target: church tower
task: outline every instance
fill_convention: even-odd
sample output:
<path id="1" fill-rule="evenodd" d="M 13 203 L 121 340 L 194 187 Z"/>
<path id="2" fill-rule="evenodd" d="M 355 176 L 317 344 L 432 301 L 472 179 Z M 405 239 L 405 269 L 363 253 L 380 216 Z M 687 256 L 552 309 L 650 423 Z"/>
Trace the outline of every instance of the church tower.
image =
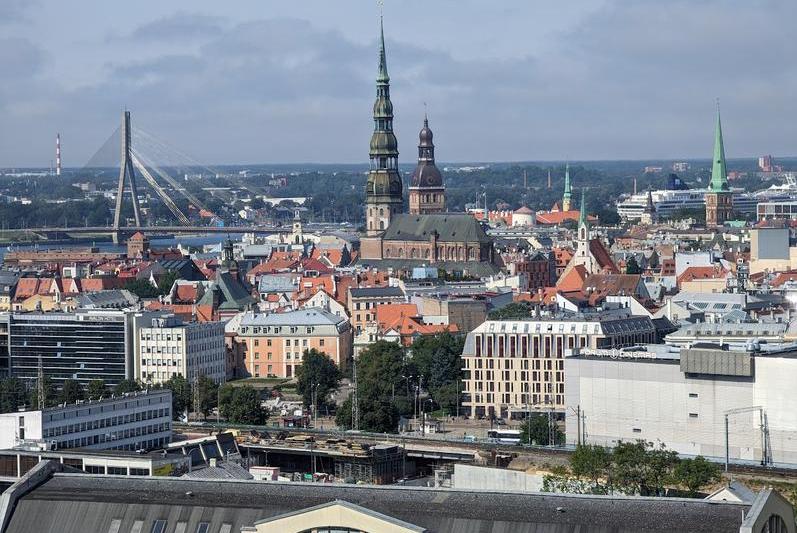
<path id="1" fill-rule="evenodd" d="M 712 173 L 708 191 L 705 195 L 706 213 L 706 227 L 714 227 L 721 226 L 732 217 L 732 194 L 727 180 L 726 163 L 721 125 L 720 111 L 718 104 L 717 115 Z"/>
<path id="2" fill-rule="evenodd" d="M 571 194 L 572 196 L 571 187 L 570 177 L 569 170 L 569 163 L 566 163 L 565 174 L 564 191 L 562 203 L 562 211 L 571 211 Z"/>
<path id="3" fill-rule="evenodd" d="M 594 258 L 590 249 L 590 231 L 587 214 L 585 200 L 585 189 L 582 187 L 581 201 L 576 241 L 576 249 L 572 262 L 577 265 L 583 265 L 588 273 L 596 273 L 598 269 L 595 264 Z"/>
<path id="4" fill-rule="evenodd" d="M 435 164 L 433 134 L 429 126 L 427 117 L 425 115 L 423 127 L 419 134 L 418 157 L 418 164 L 412 176 L 409 188 L 409 214 L 420 214 L 441 213 L 445 211 L 445 189 L 442 176 Z"/>
<path id="5" fill-rule="evenodd" d="M 401 213 L 403 202 L 402 192 L 403 188 L 401 178 L 398 168 L 398 155 L 397 140 L 393 131 L 393 109 L 389 92 L 389 77 L 387 69 L 382 19 L 380 18 L 379 65 L 376 83 L 377 94 L 373 109 L 374 129 L 370 144 L 370 168 L 366 185 L 366 229 L 368 237 L 380 235 L 389 226 L 392 216 Z"/>

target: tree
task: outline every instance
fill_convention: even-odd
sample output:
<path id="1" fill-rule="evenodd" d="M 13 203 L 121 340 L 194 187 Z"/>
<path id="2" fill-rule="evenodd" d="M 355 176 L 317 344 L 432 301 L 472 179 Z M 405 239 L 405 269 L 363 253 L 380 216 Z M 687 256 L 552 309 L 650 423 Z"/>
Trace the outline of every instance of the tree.
<path id="1" fill-rule="evenodd" d="M 684 487 L 688 492 L 690 497 L 697 497 L 701 488 L 711 484 L 719 482 L 722 478 L 721 470 L 718 465 L 707 460 L 702 456 L 698 456 L 693 459 L 684 459 L 679 462 L 675 468 L 673 474 L 673 480 L 678 484 Z"/>
<path id="2" fill-rule="evenodd" d="M 55 405 L 57 402 L 57 397 L 55 391 L 55 389 L 49 376 L 45 375 L 43 379 L 43 384 L 45 400 L 45 405 L 41 406 L 39 404 L 38 397 L 39 385 L 37 382 L 33 382 L 32 386 L 29 390 L 29 404 L 33 410 L 41 409 Z"/>
<path id="3" fill-rule="evenodd" d="M 570 459 L 571 471 L 575 477 L 584 481 L 583 492 L 593 494 L 610 494 L 612 490 L 612 455 L 611 451 L 603 447 L 595 445 L 578 445 Z"/>
<path id="4" fill-rule="evenodd" d="M 88 383 L 86 390 L 86 398 L 91 399 L 100 399 L 108 394 L 108 390 L 104 380 L 100 379 L 94 379 Z"/>
<path id="5" fill-rule="evenodd" d="M 72 404 L 84 398 L 84 392 L 80 383 L 75 380 L 67 379 L 63 382 L 58 401 L 60 403 Z"/>
<path id="6" fill-rule="evenodd" d="M 357 361 L 358 398 L 359 408 L 359 429 L 375 432 L 397 432 L 399 413 L 394 400 L 396 395 L 402 395 L 401 378 L 405 369 L 404 352 L 401 346 L 395 343 L 381 340 L 372 344 L 361 353 Z"/>
<path id="7" fill-rule="evenodd" d="M 142 299 L 155 298 L 159 296 L 159 292 L 157 288 L 152 285 L 147 279 L 132 279 L 125 283 L 124 288 Z"/>
<path id="8" fill-rule="evenodd" d="M 172 390 L 172 415 L 174 420 L 178 420 L 185 413 L 191 409 L 192 403 L 192 399 L 191 386 L 185 378 L 181 375 L 177 375 L 172 377 L 164 383 L 164 387 Z"/>
<path id="9" fill-rule="evenodd" d="M 209 414 L 217 405 L 218 393 L 218 386 L 207 376 L 202 375 L 193 383 L 193 393 L 196 397 L 197 405 L 205 420 Z"/>
<path id="10" fill-rule="evenodd" d="M 635 257 L 630 255 L 626 262 L 626 274 L 641 274 L 642 270 L 639 265 Z"/>
<path id="11" fill-rule="evenodd" d="M 678 461 L 677 452 L 667 449 L 662 443 L 657 446 L 650 442 L 639 440 L 634 442 L 619 442 L 613 452 L 613 480 L 617 489 L 627 494 L 650 495 L 663 495 L 664 487 Z"/>
<path id="12" fill-rule="evenodd" d="M 513 320 L 529 318 L 533 315 L 533 311 L 530 305 L 525 302 L 513 302 L 499 309 L 491 311 L 488 315 L 488 319 L 493 320 Z"/>
<path id="13" fill-rule="evenodd" d="M 462 378 L 462 361 L 461 356 L 464 345 L 464 338 L 447 333 L 421 337 L 412 344 L 412 362 L 417 370 L 418 375 L 422 377 L 432 397 L 441 408 L 455 415 L 459 399 L 459 382 Z"/>
<path id="14" fill-rule="evenodd" d="M 553 423 L 554 442 L 550 442 L 550 435 L 549 420 L 547 414 L 535 413 L 531 415 L 530 419 L 521 425 L 521 442 L 528 444 L 533 444 L 546 446 L 560 443 L 563 437 L 561 430 Z"/>
<path id="15" fill-rule="evenodd" d="M 118 395 L 122 395 L 126 393 L 132 392 L 136 392 L 142 390 L 141 384 L 137 381 L 133 379 L 126 379 L 121 381 L 114 389 L 114 393 Z"/>
<path id="16" fill-rule="evenodd" d="M 345 430 L 352 429 L 352 396 L 350 395 L 337 410 L 335 418 L 335 422 L 338 428 Z"/>
<path id="17" fill-rule="evenodd" d="M 329 394 L 340 385 L 341 373 L 337 365 L 326 354 L 314 349 L 304 351 L 301 367 L 296 370 L 297 384 L 297 390 L 302 396 L 305 407 L 312 405 L 314 393 L 318 409 L 325 404 Z"/>
<path id="18" fill-rule="evenodd" d="M 4 413 L 17 411 L 18 409 L 26 404 L 27 389 L 24 382 L 16 378 L 7 378 L 0 381 L 0 412 Z"/>
<path id="19" fill-rule="evenodd" d="M 170 293 L 171 289 L 173 285 L 176 280 L 180 279 L 180 276 L 178 272 L 173 270 L 168 270 L 163 273 L 158 281 L 157 291 L 157 295 L 164 296 Z"/>
<path id="20" fill-rule="evenodd" d="M 248 385 L 237 387 L 227 384 L 222 387 L 219 393 L 220 399 L 220 414 L 226 419 L 233 423 L 252 425 L 260 425 L 264 424 L 268 417 L 267 411 L 261 404 L 259 393 L 252 387 Z"/>

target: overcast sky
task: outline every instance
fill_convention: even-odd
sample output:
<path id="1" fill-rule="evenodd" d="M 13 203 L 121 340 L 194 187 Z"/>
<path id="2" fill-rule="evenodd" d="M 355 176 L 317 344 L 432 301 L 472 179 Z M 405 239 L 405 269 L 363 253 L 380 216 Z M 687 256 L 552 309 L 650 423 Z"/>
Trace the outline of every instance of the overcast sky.
<path id="1" fill-rule="evenodd" d="M 794 34 L 797 6 L 795 0 L 399 0 L 387 0 L 384 8 L 388 61 L 401 161 L 412 162 L 426 101 L 440 161 L 469 161 L 623 159 L 711 157 L 715 98 L 721 99 L 727 156 L 796 155 L 797 123 L 797 42 Z M 82 166 L 117 126 L 123 105 L 132 110 L 135 124 L 206 163 L 367 162 L 377 61 L 378 7 L 370 0 L 232 0 L 138 0 L 123 2 L 103 0 L 0 0 L 0 167 L 47 165 L 52 158 L 55 132 L 61 131 L 65 166 Z"/>

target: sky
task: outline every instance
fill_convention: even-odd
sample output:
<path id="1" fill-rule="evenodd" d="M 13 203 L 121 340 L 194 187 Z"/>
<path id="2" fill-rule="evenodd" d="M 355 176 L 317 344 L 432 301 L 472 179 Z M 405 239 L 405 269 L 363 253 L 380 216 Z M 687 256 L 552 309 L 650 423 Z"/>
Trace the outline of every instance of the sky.
<path id="1" fill-rule="evenodd" d="M 383 10 L 387 52 L 401 162 L 413 162 L 425 107 L 434 133 L 438 159 L 447 162 L 711 158 L 716 99 L 721 103 L 727 157 L 797 155 L 797 66 L 793 24 L 797 17 L 795 0 L 386 0 Z M 131 110 L 134 124 L 206 164 L 300 163 L 367 163 L 375 90 L 379 6 L 372 0 L 233 0 L 137 0 L 125 3 L 105 0 L 0 0 L 0 167 L 48 166 L 54 155 L 54 134 L 61 132 L 64 166 L 83 166 L 113 132 L 125 107 Z"/>

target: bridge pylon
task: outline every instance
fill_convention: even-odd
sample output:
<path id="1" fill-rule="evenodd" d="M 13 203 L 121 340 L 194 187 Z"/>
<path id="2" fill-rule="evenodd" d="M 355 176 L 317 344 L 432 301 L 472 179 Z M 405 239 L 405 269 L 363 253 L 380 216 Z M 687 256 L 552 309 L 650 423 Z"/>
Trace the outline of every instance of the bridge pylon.
<path id="1" fill-rule="evenodd" d="M 113 242 L 118 243 L 121 238 L 120 228 L 122 227 L 122 206 L 126 183 L 129 184 L 132 199 L 135 224 L 138 227 L 142 227 L 140 212 L 137 193 L 136 180 L 134 167 L 132 159 L 131 142 L 131 126 L 130 111 L 125 110 L 122 117 L 121 140 L 121 151 L 120 170 L 115 208 L 113 230 Z"/>

